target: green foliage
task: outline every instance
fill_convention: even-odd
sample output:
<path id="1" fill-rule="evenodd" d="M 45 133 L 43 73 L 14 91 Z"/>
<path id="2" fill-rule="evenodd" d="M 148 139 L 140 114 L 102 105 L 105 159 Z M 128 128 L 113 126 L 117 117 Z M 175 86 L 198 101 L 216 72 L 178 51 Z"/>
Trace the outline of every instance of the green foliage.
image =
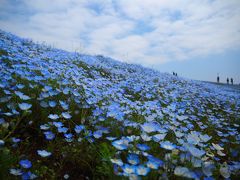
<path id="1" fill-rule="evenodd" d="M 12 167 L 12 164 L 16 163 L 17 159 L 11 152 L 8 148 L 0 148 L 0 179 L 6 179 L 6 177 L 9 177 L 9 173 L 8 173 L 10 168 Z"/>

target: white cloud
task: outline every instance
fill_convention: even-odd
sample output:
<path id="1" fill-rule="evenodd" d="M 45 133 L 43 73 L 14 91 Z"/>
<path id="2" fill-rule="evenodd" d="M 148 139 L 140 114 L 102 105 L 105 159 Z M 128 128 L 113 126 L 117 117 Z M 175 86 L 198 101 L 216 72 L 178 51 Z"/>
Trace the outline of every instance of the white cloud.
<path id="1" fill-rule="evenodd" d="M 86 53 L 107 55 L 125 61 L 147 65 L 159 64 L 164 62 L 176 60 L 186 60 L 198 56 L 203 56 L 226 51 L 229 49 L 240 48 L 240 0 L 204 0 L 200 1 L 196 0 L 134 0 L 94 0 L 90 1 L 84 0 L 25 0 L 21 1 L 15 0 L 0 0 L 1 7 L 0 8 L 0 28 L 14 33 L 18 35 L 31 38 L 36 41 L 44 41 L 57 47 L 69 50 L 78 50 Z"/>

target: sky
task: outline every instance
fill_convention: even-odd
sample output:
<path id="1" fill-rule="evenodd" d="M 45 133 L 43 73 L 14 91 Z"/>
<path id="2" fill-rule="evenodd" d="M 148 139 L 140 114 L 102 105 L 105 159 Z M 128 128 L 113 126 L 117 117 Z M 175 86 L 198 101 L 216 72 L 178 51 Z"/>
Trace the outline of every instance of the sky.
<path id="1" fill-rule="evenodd" d="M 30 38 L 36 42 L 40 43 L 44 42 L 52 46 L 70 51 L 77 51 L 83 53 L 95 55 L 100 54 L 125 62 L 139 64 L 156 69 L 162 72 L 169 72 L 176 71 L 178 75 L 192 79 L 215 81 L 218 73 L 220 76 L 220 81 L 225 82 L 227 77 L 233 78 L 235 82 L 240 83 L 240 0 L 0 0 L 0 28 L 4 30 L 26 38 Z"/>

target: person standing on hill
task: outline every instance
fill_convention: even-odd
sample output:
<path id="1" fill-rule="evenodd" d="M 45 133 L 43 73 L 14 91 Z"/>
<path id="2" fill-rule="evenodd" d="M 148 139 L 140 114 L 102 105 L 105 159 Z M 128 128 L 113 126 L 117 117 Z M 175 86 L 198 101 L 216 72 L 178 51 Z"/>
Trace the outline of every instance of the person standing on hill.
<path id="1" fill-rule="evenodd" d="M 229 84 L 229 78 L 227 78 L 227 84 Z"/>
<path id="2" fill-rule="evenodd" d="M 233 78 L 231 78 L 231 83 L 233 86 Z"/>

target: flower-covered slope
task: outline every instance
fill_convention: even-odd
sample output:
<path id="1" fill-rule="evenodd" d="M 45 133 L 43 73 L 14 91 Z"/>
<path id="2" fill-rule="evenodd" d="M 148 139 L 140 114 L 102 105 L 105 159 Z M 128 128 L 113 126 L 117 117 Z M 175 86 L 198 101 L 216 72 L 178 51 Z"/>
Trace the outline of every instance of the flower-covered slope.
<path id="1" fill-rule="evenodd" d="M 144 179 L 173 178 L 178 177 L 194 179 L 203 179 L 235 178 L 239 177 L 240 161 L 240 134 L 240 96 L 239 92 L 202 82 L 185 79 L 145 68 L 141 66 L 123 63 L 101 56 L 91 56 L 68 52 L 43 45 L 36 44 L 28 40 L 20 38 L 0 30 L 0 173 L 0 178 L 44 179 L 126 179 Z"/>

